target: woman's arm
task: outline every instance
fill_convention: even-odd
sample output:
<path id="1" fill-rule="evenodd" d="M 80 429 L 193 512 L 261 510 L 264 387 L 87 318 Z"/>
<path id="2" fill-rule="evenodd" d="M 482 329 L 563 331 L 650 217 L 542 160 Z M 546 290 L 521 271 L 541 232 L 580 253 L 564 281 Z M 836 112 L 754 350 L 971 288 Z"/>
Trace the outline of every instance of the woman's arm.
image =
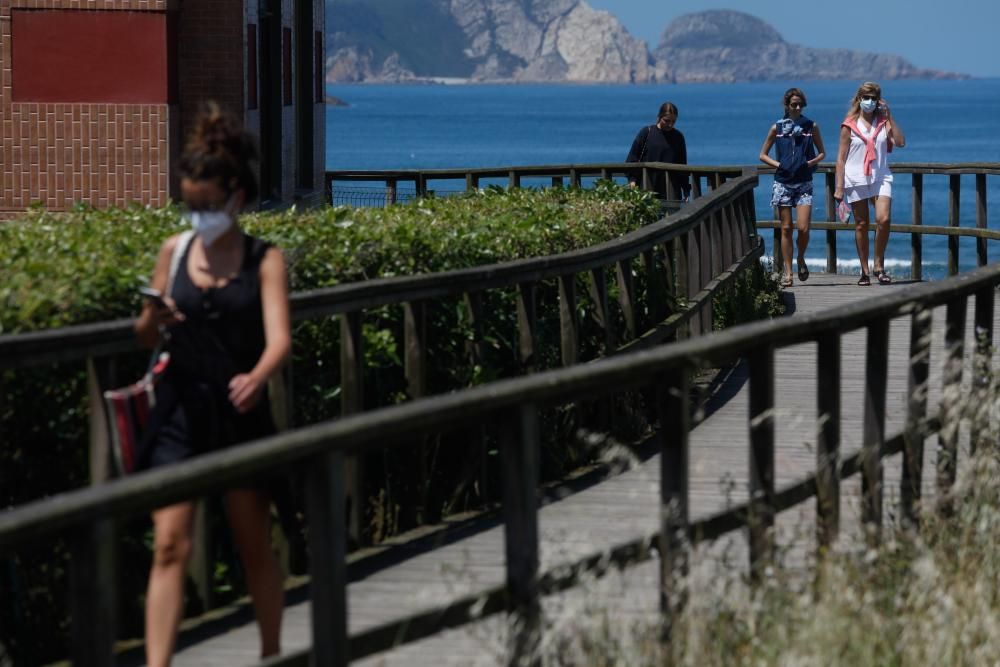
<path id="1" fill-rule="evenodd" d="M 889 129 L 894 146 L 901 148 L 905 147 L 905 135 L 892 115 L 888 103 L 884 100 L 882 100 L 884 113 L 885 113 Z"/>
<path id="2" fill-rule="evenodd" d="M 851 138 L 850 131 L 847 127 L 841 126 L 837 159 L 836 163 L 834 200 L 842 200 L 844 196 L 845 170 L 846 160 L 850 145 Z"/>
<path id="3" fill-rule="evenodd" d="M 180 235 L 174 235 L 169 238 L 161 245 L 150 284 L 151 287 L 161 292 L 168 308 L 158 308 L 152 300 L 148 299 L 144 302 L 141 312 L 135 323 L 134 328 L 139 346 L 148 349 L 154 349 L 159 342 L 162 328 L 171 326 L 183 320 L 185 316 L 177 310 L 173 300 L 166 292 L 171 260 L 176 249 Z M 177 270 L 185 270 L 183 266 Z"/>
<path id="4" fill-rule="evenodd" d="M 760 151 L 759 156 L 760 161 L 769 166 L 777 169 L 780 165 L 778 161 L 770 157 L 769 152 L 773 145 L 776 135 L 776 127 L 772 124 L 765 139 Z"/>
<path id="5" fill-rule="evenodd" d="M 291 347 L 290 318 L 287 271 L 283 255 L 277 247 L 270 247 L 261 264 L 259 273 L 262 311 L 265 339 L 265 347 L 258 362 L 250 372 L 234 376 L 229 383 L 230 400 L 240 413 L 247 412 L 255 406 L 265 385 L 271 376 L 278 371 L 289 355 Z"/>
<path id="6" fill-rule="evenodd" d="M 817 155 L 813 158 L 807 161 L 807 163 L 810 167 L 814 167 L 826 157 L 825 149 L 820 129 L 818 124 L 814 124 L 813 129 L 813 141 L 817 151 Z"/>

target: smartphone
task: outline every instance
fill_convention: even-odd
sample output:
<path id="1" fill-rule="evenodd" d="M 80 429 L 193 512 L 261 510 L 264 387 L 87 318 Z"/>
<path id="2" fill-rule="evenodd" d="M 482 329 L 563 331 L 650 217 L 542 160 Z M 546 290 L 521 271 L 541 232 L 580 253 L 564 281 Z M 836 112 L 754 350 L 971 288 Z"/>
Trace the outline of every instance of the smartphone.
<path id="1" fill-rule="evenodd" d="M 161 292 L 153 288 L 145 286 L 139 286 L 139 292 L 147 298 L 153 301 L 158 308 L 168 308 L 168 306 L 164 300 Z"/>

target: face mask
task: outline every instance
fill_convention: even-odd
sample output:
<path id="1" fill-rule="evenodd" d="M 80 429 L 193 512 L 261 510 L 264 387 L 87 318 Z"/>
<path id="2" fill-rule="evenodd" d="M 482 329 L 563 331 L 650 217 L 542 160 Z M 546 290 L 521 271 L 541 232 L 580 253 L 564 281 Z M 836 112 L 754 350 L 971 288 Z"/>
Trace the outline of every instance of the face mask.
<path id="1" fill-rule="evenodd" d="M 863 99 L 860 103 L 860 107 L 864 112 L 869 113 L 875 110 L 876 106 L 876 101 L 873 99 Z"/>
<path id="2" fill-rule="evenodd" d="M 187 216 L 195 232 L 201 237 L 204 244 L 208 247 L 229 230 L 233 223 L 233 217 L 230 211 L 232 200 L 231 198 L 222 211 L 190 211 Z"/>

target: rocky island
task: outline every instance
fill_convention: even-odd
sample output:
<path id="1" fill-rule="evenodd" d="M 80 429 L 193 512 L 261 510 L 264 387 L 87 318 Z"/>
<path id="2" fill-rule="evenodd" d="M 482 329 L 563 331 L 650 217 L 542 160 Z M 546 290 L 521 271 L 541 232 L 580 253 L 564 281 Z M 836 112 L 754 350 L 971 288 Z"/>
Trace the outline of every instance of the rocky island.
<path id="1" fill-rule="evenodd" d="M 667 26 L 657 47 L 651 52 L 645 42 L 632 36 L 611 13 L 593 9 L 585 0 L 334 0 L 328 10 L 327 80 L 333 82 L 484 82 L 670 83 L 755 81 L 793 79 L 839 79 L 966 78 L 960 74 L 918 68 L 899 56 L 840 49 L 818 49 L 786 42 L 778 31 L 757 17 L 738 11 L 712 10 L 680 16 Z"/>

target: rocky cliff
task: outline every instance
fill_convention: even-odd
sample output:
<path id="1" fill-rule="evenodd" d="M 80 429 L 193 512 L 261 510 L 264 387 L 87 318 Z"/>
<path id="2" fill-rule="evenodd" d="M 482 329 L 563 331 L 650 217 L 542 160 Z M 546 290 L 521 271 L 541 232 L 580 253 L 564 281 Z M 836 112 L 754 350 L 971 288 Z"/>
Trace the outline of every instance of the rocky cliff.
<path id="1" fill-rule="evenodd" d="M 724 10 L 711 10 L 678 17 L 665 29 L 660 43 L 653 54 L 656 62 L 656 79 L 665 82 L 723 82 L 801 79 L 853 79 L 882 80 L 912 78 L 961 78 L 958 74 L 918 68 L 901 57 L 842 49 L 816 49 L 786 42 L 772 26 L 753 16 L 740 12 Z"/>
<path id="2" fill-rule="evenodd" d="M 955 78 L 961 75 L 918 68 L 899 57 L 840 49 L 815 49 L 787 42 L 772 26 L 746 13 L 716 9 L 678 17 L 665 29 L 660 43 L 651 55 L 644 41 L 635 39 L 611 14 L 591 8 L 585 0 L 333 0 L 328 16 L 327 79 L 331 81 L 415 81 L 449 77 L 470 81 L 646 83 L 655 82 L 726 82 L 783 79 L 843 79 Z"/>
<path id="3" fill-rule="evenodd" d="M 410 0 L 403 16 L 392 12 L 401 8 L 397 0 L 367 0 L 363 3 L 335 0 L 328 14 L 332 20 L 328 33 L 327 79 L 333 81 L 398 81 L 442 77 L 459 77 L 474 81 L 643 83 L 653 81 L 654 67 L 646 43 L 631 36 L 610 13 L 595 10 L 582 0 Z M 440 58 L 427 59 L 427 50 L 441 50 L 440 41 L 453 42 L 456 31 L 461 36 L 461 53 L 442 53 Z M 399 21 L 409 24 L 405 29 L 398 26 Z"/>

